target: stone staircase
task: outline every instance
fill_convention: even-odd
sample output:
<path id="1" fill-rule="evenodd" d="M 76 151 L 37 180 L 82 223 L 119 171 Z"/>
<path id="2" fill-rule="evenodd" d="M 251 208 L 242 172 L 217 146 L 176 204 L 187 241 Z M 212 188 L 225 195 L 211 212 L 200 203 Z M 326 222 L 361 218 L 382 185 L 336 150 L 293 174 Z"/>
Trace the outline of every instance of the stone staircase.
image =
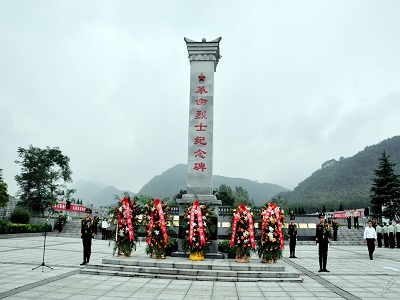
<path id="1" fill-rule="evenodd" d="M 49 236 L 56 236 L 69 237 L 73 237 L 80 238 L 81 226 L 81 220 L 70 220 L 72 221 L 67 221 L 64 225 L 64 226 L 61 232 L 58 231 L 58 229 L 48 233 Z"/>
<path id="2" fill-rule="evenodd" d="M 341 245 L 339 246 L 348 245 L 364 245 L 363 240 L 364 229 L 365 228 L 361 227 L 358 229 L 353 229 L 355 228 L 350 229 L 349 228 L 340 226 L 338 232 L 338 240 L 336 241 L 331 240 L 330 243 L 331 246 L 336 245 Z M 297 245 L 312 245 L 316 244 L 314 240 L 310 241 L 299 241 L 298 240 Z"/>
<path id="3" fill-rule="evenodd" d="M 101 264 L 87 264 L 84 268 L 80 269 L 80 274 L 137 277 L 166 279 L 185 280 L 237 282 L 302 282 L 298 272 L 286 272 L 282 261 L 275 265 L 269 265 L 261 264 L 259 260 L 253 263 L 252 262 L 243 264 L 234 262 L 232 259 L 216 260 L 208 260 L 197 262 L 193 262 L 186 259 L 168 257 L 164 260 L 158 259 L 149 259 L 115 258 L 103 259 Z"/>

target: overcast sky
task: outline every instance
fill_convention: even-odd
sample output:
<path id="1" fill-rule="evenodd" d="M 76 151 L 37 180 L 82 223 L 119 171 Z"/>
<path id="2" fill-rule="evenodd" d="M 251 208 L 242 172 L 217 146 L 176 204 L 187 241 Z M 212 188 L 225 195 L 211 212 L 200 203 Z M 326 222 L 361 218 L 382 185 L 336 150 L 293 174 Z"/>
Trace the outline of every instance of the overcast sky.
<path id="1" fill-rule="evenodd" d="M 400 1 L 206 1 L 28 1 L 4 0 L 0 3 L 0 169 L 12 195 L 18 190 L 14 178 L 21 169 L 16 163 L 18 147 L 57 147 L 70 158 L 73 180 L 96 180 L 115 187 L 136 192 L 156 175 L 179 163 L 187 163 L 190 65 L 184 38 L 200 41 L 204 37 L 209 41 L 221 36 L 220 50 L 222 55 L 215 76 L 214 113 L 214 174 L 273 183 L 292 189 L 318 169 L 328 159 L 352 156 L 367 146 L 400 134 Z"/>

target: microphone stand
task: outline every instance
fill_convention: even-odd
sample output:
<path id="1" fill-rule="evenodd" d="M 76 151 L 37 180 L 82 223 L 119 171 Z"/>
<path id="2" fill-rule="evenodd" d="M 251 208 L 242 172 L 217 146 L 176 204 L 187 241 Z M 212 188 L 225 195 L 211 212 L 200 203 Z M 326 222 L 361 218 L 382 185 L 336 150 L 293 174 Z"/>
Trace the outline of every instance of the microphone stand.
<path id="1" fill-rule="evenodd" d="M 46 244 L 47 228 L 46 224 L 47 225 L 50 218 L 50 213 L 49 216 L 46 220 L 45 225 L 44 237 L 43 252 L 43 256 L 42 263 L 38 266 L 33 268 L 32 270 L 34 270 L 40 267 L 42 267 L 42 273 L 43 271 L 43 267 L 46 267 L 52 270 L 53 270 L 53 268 L 45 264 L 45 248 Z"/>

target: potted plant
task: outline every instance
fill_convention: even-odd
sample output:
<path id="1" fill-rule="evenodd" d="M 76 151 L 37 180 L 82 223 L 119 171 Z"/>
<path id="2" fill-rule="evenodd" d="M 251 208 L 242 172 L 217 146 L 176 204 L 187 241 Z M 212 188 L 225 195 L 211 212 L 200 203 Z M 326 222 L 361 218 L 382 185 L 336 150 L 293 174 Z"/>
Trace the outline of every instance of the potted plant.
<path id="1" fill-rule="evenodd" d="M 235 260 L 237 262 L 241 262 L 245 263 L 249 262 L 251 251 L 254 251 L 256 246 L 254 234 L 254 230 L 253 215 L 249 207 L 243 204 L 241 204 L 233 210 L 233 214 L 231 222 L 231 230 L 232 230 L 230 242 L 230 247 L 232 248 L 236 245 L 237 249 Z"/>
<path id="2" fill-rule="evenodd" d="M 237 248 L 236 246 L 235 246 L 231 248 L 230 245 L 230 241 L 228 240 L 223 240 L 218 243 L 218 250 L 224 254 L 224 258 L 233 258 L 236 256 Z"/>
<path id="3" fill-rule="evenodd" d="M 284 233 L 283 231 L 285 219 L 284 211 L 277 206 L 277 205 L 273 203 L 269 203 L 263 207 L 262 207 L 260 215 L 261 217 L 261 224 L 259 224 L 259 228 L 261 228 L 261 238 L 258 244 L 257 251 L 260 258 L 263 263 L 274 263 L 282 257 L 282 251 L 284 247 Z"/>
<path id="4" fill-rule="evenodd" d="M 147 235 L 146 242 L 146 253 L 150 255 L 153 258 L 166 258 L 166 252 L 169 242 L 169 237 L 167 229 L 167 222 L 173 220 L 169 212 L 169 207 L 166 202 L 161 202 L 160 199 L 155 199 L 146 204 L 144 208 L 144 216 L 142 222 L 143 225 L 145 225 L 145 234 Z"/>
<path id="5" fill-rule="evenodd" d="M 139 209 L 138 205 L 136 205 L 134 200 L 129 198 L 127 195 L 123 199 L 119 200 L 117 204 L 109 213 L 112 222 L 116 225 L 112 235 L 112 240 L 115 240 L 113 251 L 113 256 L 117 252 L 118 256 L 123 257 L 130 257 L 132 250 L 136 250 L 137 234 L 137 230 L 139 226 L 138 219 Z"/>
<path id="6" fill-rule="evenodd" d="M 204 255 L 208 252 L 209 242 L 211 234 L 215 231 L 215 225 L 211 221 L 211 219 L 214 215 L 210 208 L 210 204 L 201 205 L 198 200 L 195 200 L 192 205 L 188 207 L 185 211 L 181 224 L 185 231 L 185 239 L 183 243 L 183 248 L 184 252 L 190 251 L 189 259 L 195 261 L 204 260 Z"/>

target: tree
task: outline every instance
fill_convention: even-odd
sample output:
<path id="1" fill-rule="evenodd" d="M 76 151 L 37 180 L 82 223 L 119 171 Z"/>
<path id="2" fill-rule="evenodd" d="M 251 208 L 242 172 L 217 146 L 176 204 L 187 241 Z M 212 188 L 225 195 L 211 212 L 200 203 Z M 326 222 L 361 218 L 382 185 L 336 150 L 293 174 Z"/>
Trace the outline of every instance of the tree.
<path id="1" fill-rule="evenodd" d="M 254 203 L 253 199 L 250 199 L 248 193 L 247 189 L 246 191 L 242 186 L 236 186 L 235 189 L 234 195 L 235 201 L 235 205 L 237 205 L 241 203 L 248 205 L 254 205 Z"/>
<path id="2" fill-rule="evenodd" d="M 2 169 L 0 169 L 0 207 L 2 207 L 6 206 L 9 200 L 8 188 L 7 184 L 4 181 L 2 175 Z"/>
<path id="3" fill-rule="evenodd" d="M 342 203 L 341 202 L 338 210 L 339 211 L 344 211 L 344 208 Z"/>
<path id="4" fill-rule="evenodd" d="M 322 212 L 325 213 L 327 211 L 325 205 L 325 203 L 322 208 Z"/>
<path id="5" fill-rule="evenodd" d="M 370 189 L 371 193 L 371 202 L 373 215 L 379 218 L 386 217 L 392 220 L 399 218 L 400 202 L 400 176 L 395 174 L 393 168 L 396 164 L 389 161 L 389 157 L 384 150 L 379 159 L 379 168 L 374 171 L 376 177 L 372 179 L 373 183 Z"/>
<path id="6" fill-rule="evenodd" d="M 227 206 L 233 206 L 235 201 L 235 198 L 231 187 L 224 184 L 221 184 L 217 191 L 215 195 L 217 198 L 217 199 L 222 201 L 222 205 Z"/>
<path id="7" fill-rule="evenodd" d="M 47 147 L 43 149 L 30 145 L 28 149 L 18 147 L 18 155 L 21 159 L 14 161 L 21 166 L 21 175 L 14 176 L 19 186 L 18 195 L 21 199 L 20 204 L 28 208 L 34 213 L 43 213 L 50 207 L 58 202 L 58 198 L 63 195 L 67 183 L 72 181 L 71 177 L 72 173 L 69 167 L 69 157 L 63 155 L 61 151 L 58 147 L 52 148 Z"/>
<path id="8" fill-rule="evenodd" d="M 177 198 L 178 199 L 182 199 L 182 196 L 185 194 L 187 194 L 187 190 L 184 190 L 180 189 L 179 193 L 174 196 L 173 199 L 176 203 Z"/>
<path id="9" fill-rule="evenodd" d="M 70 189 L 66 188 L 62 191 L 60 191 L 60 200 L 67 202 L 68 200 L 71 203 L 75 203 L 75 199 L 71 197 L 76 191 L 76 189 Z"/>

